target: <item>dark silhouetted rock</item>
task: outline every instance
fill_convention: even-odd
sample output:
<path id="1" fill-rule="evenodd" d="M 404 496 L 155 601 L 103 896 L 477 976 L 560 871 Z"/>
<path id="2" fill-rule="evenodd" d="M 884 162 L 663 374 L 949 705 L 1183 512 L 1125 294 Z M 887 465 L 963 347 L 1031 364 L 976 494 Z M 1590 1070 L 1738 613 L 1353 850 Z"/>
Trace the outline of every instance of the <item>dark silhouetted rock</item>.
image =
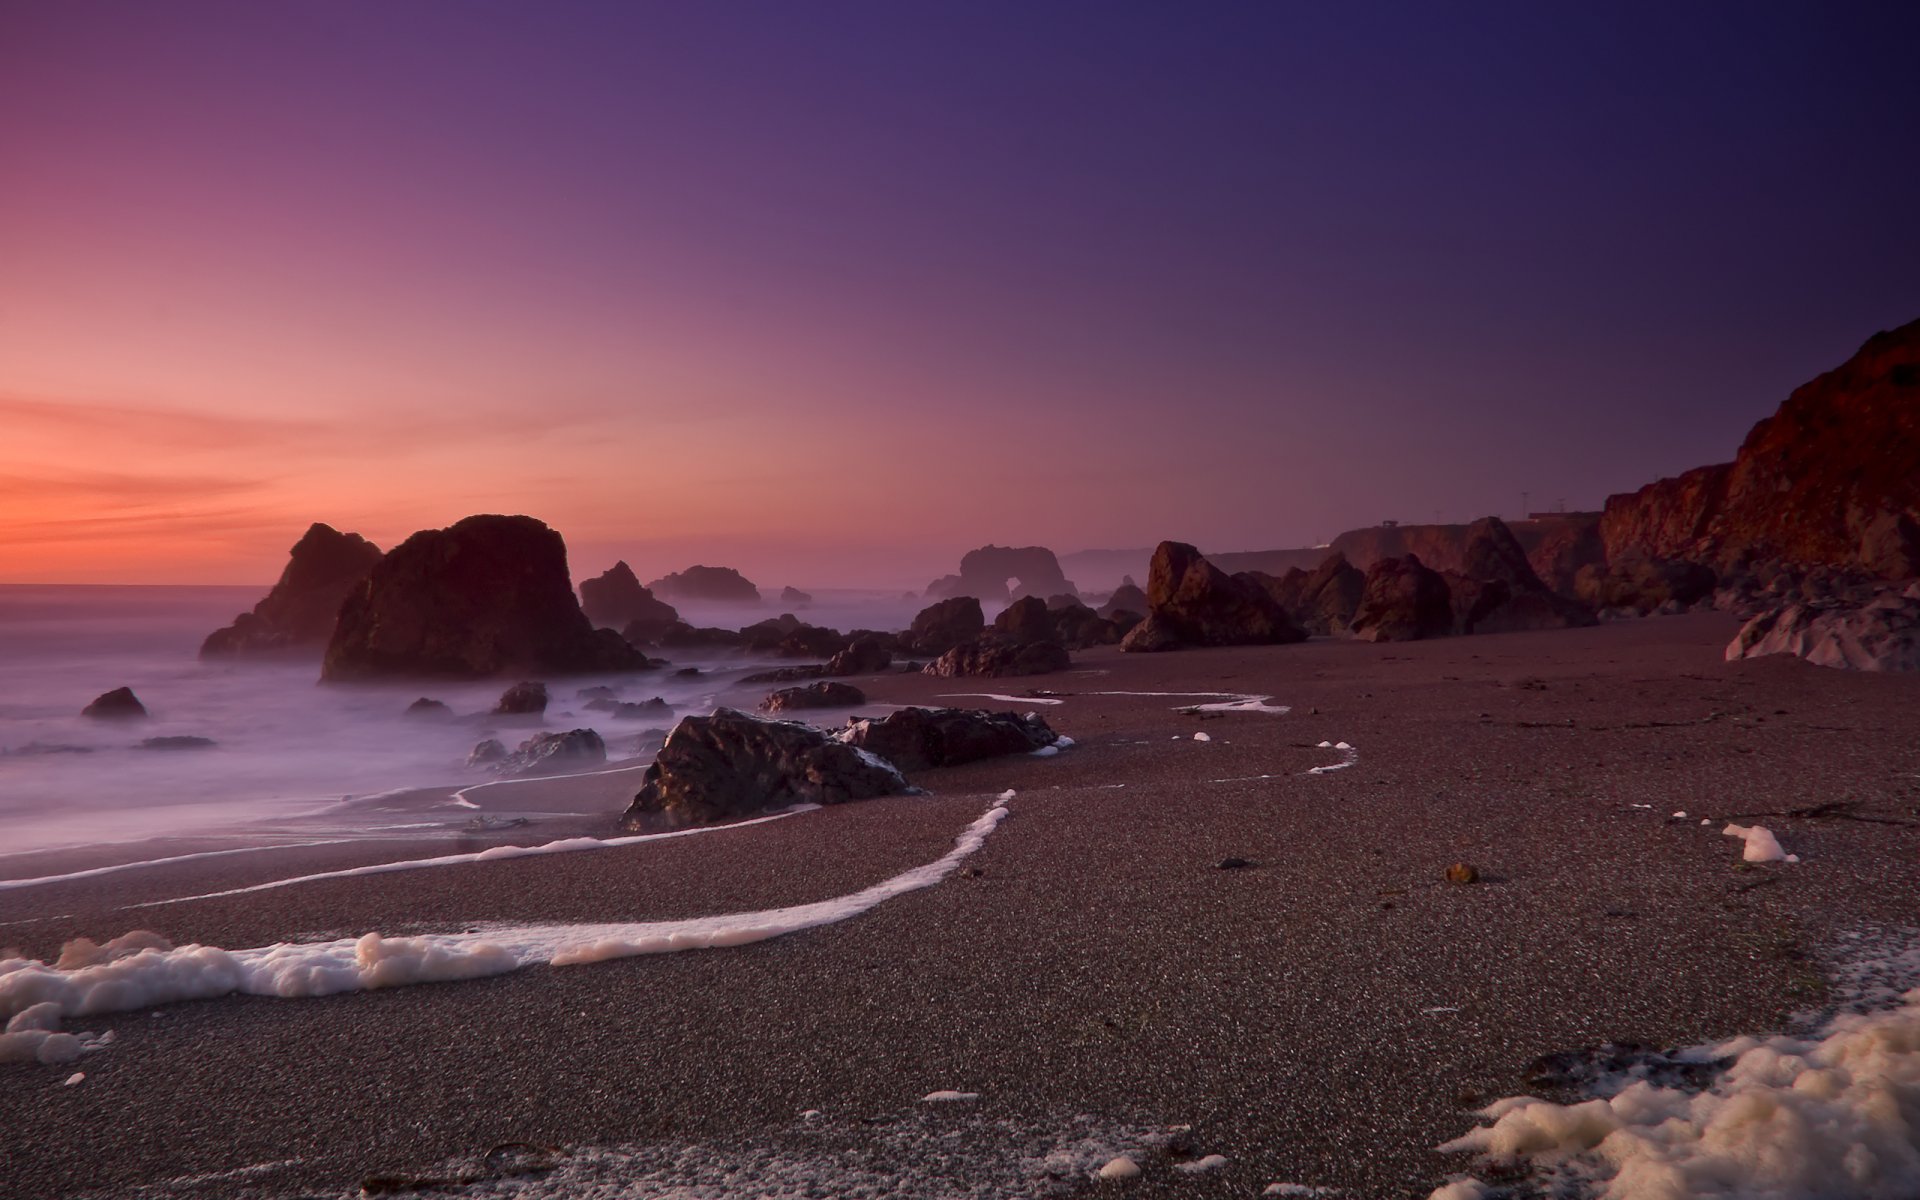
<path id="1" fill-rule="evenodd" d="M 1027 753 L 1052 745 L 1060 738 L 1039 715 L 1020 716 L 1010 712 L 994 713 L 970 709 L 913 707 L 896 711 L 883 718 L 852 720 L 838 737 L 907 771 L 949 766 L 1005 755 Z"/>
<path id="2" fill-rule="evenodd" d="M 979 599 L 971 596 L 958 596 L 933 604 L 916 615 L 909 630 L 902 639 L 902 649 L 909 654 L 940 655 L 962 643 L 974 640 L 984 632 L 986 625 Z"/>
<path id="3" fill-rule="evenodd" d="M 1122 641 L 1122 649 L 1135 652 L 1184 646 L 1218 646 L 1299 642 L 1307 636 L 1252 575 L 1227 576 L 1190 545 L 1168 541 L 1157 546 L 1150 570 L 1148 591 L 1149 617 L 1155 628 L 1146 635 L 1137 628 Z"/>
<path id="4" fill-rule="evenodd" d="M 83 709 L 81 715 L 95 719 L 112 720 L 137 719 L 148 717 L 148 711 L 130 688 L 121 687 L 98 696 Z"/>
<path id="5" fill-rule="evenodd" d="M 642 702 L 627 702 L 609 698 L 596 698 L 587 702 L 583 707 L 589 711 L 605 712 L 620 720 L 657 719 L 671 714 L 672 708 L 663 698 L 655 697 Z"/>
<path id="6" fill-rule="evenodd" d="M 1071 665 L 1069 653 L 1056 642 L 1016 643 L 984 639 L 952 648 L 924 668 L 924 674 L 947 677 L 993 677 L 1044 674 L 1068 669 Z"/>
<path id="7" fill-rule="evenodd" d="M 656 598 L 649 589 L 642 585 L 626 562 L 620 561 L 602 575 L 583 581 L 579 588 L 582 609 L 590 621 L 597 625 L 621 630 L 623 637 L 635 644 L 651 644 L 658 635 L 680 619 L 672 605 Z"/>
<path id="8" fill-rule="evenodd" d="M 271 654 L 324 647 L 332 635 L 340 609 L 347 594 L 363 581 L 382 555 L 378 548 L 358 535 L 338 532 L 326 524 L 314 523 L 291 549 L 288 563 L 276 584 L 253 610 L 236 618 L 233 624 L 208 636 L 199 651 L 202 658 L 257 654 Z"/>
<path id="9" fill-rule="evenodd" d="M 524 681 L 510 687 L 503 692 L 493 711 L 500 715 L 538 715 L 544 713 L 549 701 L 549 694 L 544 682 Z"/>
<path id="10" fill-rule="evenodd" d="M 810 594 L 793 587 L 788 586 L 783 588 L 780 594 L 779 602 L 784 606 L 795 607 L 803 607 L 810 606 L 815 598 Z"/>
<path id="11" fill-rule="evenodd" d="M 1629 558 L 1604 567 L 1589 566 L 1581 570 L 1576 579 L 1575 593 L 1579 599 L 1599 609 L 1608 610 L 1628 609 L 1641 615 L 1650 614 L 1671 602 L 1687 607 L 1712 595 L 1718 582 L 1715 572 L 1702 564 L 1678 560 L 1653 560 Z"/>
<path id="12" fill-rule="evenodd" d="M 706 648 L 739 647 L 745 643 L 741 633 L 736 630 L 712 627 L 694 627 L 680 620 L 657 635 L 656 642 L 659 646 L 671 648 Z"/>
<path id="13" fill-rule="evenodd" d="M 1059 594 L 1077 594 L 1071 582 L 1066 579 L 1055 554 L 1045 547 L 1005 547 L 990 545 L 969 552 L 962 557 L 960 575 L 943 577 L 930 585 L 926 594 L 931 597 L 953 597 L 968 596 L 997 603 L 1026 596 L 1044 597 Z"/>
<path id="14" fill-rule="evenodd" d="M 1055 631 L 1053 621 L 1046 602 L 1037 596 L 1028 595 L 1014 601 L 994 619 L 991 627 L 995 635 L 1002 640 L 1015 643 L 1023 643 L 1053 640 Z"/>
<path id="15" fill-rule="evenodd" d="M 417 719 L 444 719 L 453 716 L 451 708 L 443 702 L 430 698 L 422 697 L 411 703 L 404 712 L 407 717 Z"/>
<path id="16" fill-rule="evenodd" d="M 1162 652 L 1180 649 L 1185 645 L 1176 627 L 1168 620 L 1151 614 L 1131 625 L 1119 644 L 1123 652 Z"/>
<path id="17" fill-rule="evenodd" d="M 778 654 L 788 657 L 829 658 L 845 647 L 847 639 L 837 631 L 827 628 L 803 624 L 783 638 L 774 649 Z"/>
<path id="18" fill-rule="evenodd" d="M 562 674 L 638 669 L 646 664 L 646 657 L 611 630 L 595 630 L 573 595 L 562 538 L 544 524 L 529 517 L 484 515 L 467 518 L 446 529 L 417 532 L 379 561 L 366 579 L 347 595 L 325 657 L 321 678 L 334 681 L 397 676 L 480 678 L 511 672 Z"/>
<path id="19" fill-rule="evenodd" d="M 1101 616 L 1111 618 L 1116 612 L 1129 612 L 1143 617 L 1150 607 L 1147 595 L 1130 577 L 1126 577 L 1121 584 L 1097 610 Z"/>
<path id="20" fill-rule="evenodd" d="M 1594 625 L 1598 619 L 1586 605 L 1552 591 L 1538 578 L 1525 551 L 1506 525 L 1497 518 L 1487 517 L 1474 522 L 1469 528 L 1463 553 L 1463 572 L 1447 578 L 1456 632 L 1466 634 L 1569 628 Z"/>
<path id="21" fill-rule="evenodd" d="M 1101 616 L 1091 608 L 1069 597 L 1065 603 L 1056 607 L 1050 605 L 1049 616 L 1052 627 L 1051 639 L 1071 650 L 1118 643 L 1124 633 L 1119 624 Z"/>
<path id="22" fill-rule="evenodd" d="M 209 749 L 215 747 L 216 743 L 213 739 L 201 736 L 183 735 L 171 735 L 145 738 L 136 747 L 144 750 L 175 751 Z"/>
<path id="23" fill-rule="evenodd" d="M 1920 672 L 1920 583 L 1901 592 L 1890 589 L 1862 604 L 1833 601 L 1809 601 L 1788 604 L 1752 617 L 1728 646 L 1724 655 L 1728 662 L 1777 654 L 1792 654 L 1819 666 L 1877 672 Z"/>
<path id="24" fill-rule="evenodd" d="M 1366 574 L 1352 565 L 1345 556 L 1336 552 L 1328 556 L 1312 571 L 1291 568 L 1283 577 L 1261 576 L 1260 581 L 1270 594 L 1303 630 L 1316 635 L 1346 635 L 1365 589 Z"/>
<path id="25" fill-rule="evenodd" d="M 621 822 L 630 831 L 656 824 L 683 826 L 750 816 L 803 803 L 830 804 L 907 792 L 905 779 L 891 764 L 808 725 L 760 718 L 723 707 L 710 716 L 683 718 L 671 731 Z"/>
<path id="26" fill-rule="evenodd" d="M 486 739 L 476 744 L 470 752 L 466 762 L 469 767 L 486 766 L 500 762 L 507 757 L 508 751 L 504 744 L 496 739 Z"/>
<path id="27" fill-rule="evenodd" d="M 846 684 L 822 681 L 808 686 L 783 689 L 769 694 L 760 706 L 765 711 L 775 714 L 791 710 L 813 708 L 853 707 L 866 703 L 865 694 L 859 689 Z"/>
<path id="28" fill-rule="evenodd" d="M 1362 599 L 1351 626 L 1354 637 L 1369 641 L 1404 641 L 1447 636 L 1453 632 L 1455 623 L 1451 593 L 1443 576 L 1425 567 L 1416 556 L 1410 555 L 1377 562 L 1368 573 Z"/>
<path id="29" fill-rule="evenodd" d="M 512 754 L 501 759 L 495 771 L 503 776 L 518 777 L 576 772 L 604 764 L 607 756 L 603 739 L 593 729 L 575 729 L 567 732 L 544 732 L 524 741 Z"/>
<path id="30" fill-rule="evenodd" d="M 732 604 L 757 604 L 762 601 L 757 587 L 738 572 L 730 568 L 697 565 L 653 581 L 648 586 L 653 593 L 669 601 Z"/>
<path id="31" fill-rule="evenodd" d="M 891 640 L 872 635 L 863 635 L 854 637 L 827 662 L 826 673 L 831 676 L 847 676 L 871 674 L 887 670 L 892 664 Z"/>

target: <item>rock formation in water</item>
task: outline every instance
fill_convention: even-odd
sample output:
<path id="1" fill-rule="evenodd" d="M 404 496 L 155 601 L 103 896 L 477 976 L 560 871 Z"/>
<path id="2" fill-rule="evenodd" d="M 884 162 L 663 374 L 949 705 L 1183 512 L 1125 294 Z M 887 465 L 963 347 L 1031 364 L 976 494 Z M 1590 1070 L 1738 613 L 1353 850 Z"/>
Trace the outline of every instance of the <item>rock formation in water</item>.
<path id="1" fill-rule="evenodd" d="M 568 573 L 565 544 L 558 533 L 531 517 L 484 515 L 467 518 L 446 529 L 417 532 L 385 556 L 347 596 L 323 662 L 322 679 L 336 681 L 397 677 L 483 678 L 507 673 L 570 674 L 639 669 L 647 664 L 644 656 L 611 630 L 595 630 L 575 599 Z"/>
<path id="2" fill-rule="evenodd" d="M 779 604 L 792 608 L 803 608 L 811 605 L 814 599 L 812 595 L 791 586 L 787 586 L 782 589 L 779 599 Z"/>
<path id="3" fill-rule="evenodd" d="M 1608 499 L 1600 530 L 1609 561 L 1676 559 L 1703 564 L 1723 574 L 1772 559 L 1795 565 L 1854 566 L 1886 580 L 1920 576 L 1920 390 L 1920 320 L 1873 336 L 1848 361 L 1795 390 L 1773 415 L 1755 424 L 1730 464 L 1702 467 Z"/>
<path id="4" fill-rule="evenodd" d="M 1073 584 L 1065 578 L 1057 558 L 1051 550 L 1041 546 L 1007 547 L 989 545 L 969 552 L 963 556 L 959 575 L 943 577 L 930 585 L 926 594 L 930 597 L 968 596 L 997 603 L 1026 596 L 1046 597 L 1058 594 L 1077 594 Z"/>
<path id="5" fill-rule="evenodd" d="M 1191 545 L 1168 541 L 1157 546 L 1149 573 L 1147 620 L 1133 629 L 1121 643 L 1123 649 L 1136 652 L 1169 649 L 1178 646 L 1215 646 L 1292 643 L 1307 637 L 1255 577 L 1247 574 L 1229 576 L 1212 564 Z"/>
<path id="6" fill-rule="evenodd" d="M 637 644 L 649 643 L 667 628 L 679 621 L 679 615 L 672 605 L 658 599 L 642 584 L 624 561 L 620 561 L 599 576 L 583 581 L 579 587 L 581 607 L 590 621 L 599 626 L 621 630 L 626 637 Z"/>
<path id="7" fill-rule="evenodd" d="M 878 756 L 907 772 L 956 765 L 992 757 L 1032 752 L 1054 744 L 1060 737 L 1040 716 L 964 709 L 909 707 L 877 719 L 856 719 L 838 736 L 848 744 Z"/>
<path id="8" fill-rule="evenodd" d="M 83 709 L 81 715 L 92 719 L 111 720 L 143 719 L 148 716 L 148 710 L 129 687 L 120 687 L 98 696 Z"/>
<path id="9" fill-rule="evenodd" d="M 762 598 L 756 586 L 732 568 L 696 565 L 650 582 L 648 586 L 652 593 L 669 601 L 732 604 L 759 604 Z"/>
<path id="10" fill-rule="evenodd" d="M 363 581 L 382 555 L 378 547 L 356 534 L 342 533 L 323 523 L 314 523 L 292 547 L 287 565 L 271 590 L 250 612 L 239 615 L 232 624 L 207 636 L 200 650 L 201 658 L 286 652 L 325 646 L 331 636 L 344 598 Z"/>
<path id="11" fill-rule="evenodd" d="M 638 831 L 656 824 L 683 826 L 755 815 L 800 804 L 830 804 L 907 792 L 906 780 L 890 763 L 804 724 L 764 719 L 723 707 L 709 716 L 683 718 L 671 731 L 622 820 L 623 827 Z"/>
<path id="12" fill-rule="evenodd" d="M 565 732 L 544 732 L 524 741 L 514 752 L 499 759 L 494 770 L 504 777 L 529 777 L 577 772 L 603 765 L 607 757 L 603 739 L 593 729 L 576 729 Z"/>

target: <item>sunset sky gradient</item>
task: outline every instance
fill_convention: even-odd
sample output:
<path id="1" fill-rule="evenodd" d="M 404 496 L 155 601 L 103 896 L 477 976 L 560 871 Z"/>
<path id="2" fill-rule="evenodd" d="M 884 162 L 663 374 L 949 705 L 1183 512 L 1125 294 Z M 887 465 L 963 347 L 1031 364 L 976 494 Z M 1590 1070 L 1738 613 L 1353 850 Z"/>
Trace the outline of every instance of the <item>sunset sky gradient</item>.
<path id="1" fill-rule="evenodd" d="M 530 512 L 562 530 L 581 574 L 626 556 L 645 578 L 700 561 L 738 566 L 763 585 L 921 584 L 988 540 L 1074 549 L 1181 538 L 1220 550 L 1310 544 L 1383 517 L 1464 519 L 1563 500 L 1575 507 L 1732 452 L 1749 424 L 1876 331 L 1920 316 L 1919 7 L 1694 5 L 406 3 L 39 3 L 0 8 L 0 581 L 266 582 L 313 519 L 382 543 L 480 511 Z"/>

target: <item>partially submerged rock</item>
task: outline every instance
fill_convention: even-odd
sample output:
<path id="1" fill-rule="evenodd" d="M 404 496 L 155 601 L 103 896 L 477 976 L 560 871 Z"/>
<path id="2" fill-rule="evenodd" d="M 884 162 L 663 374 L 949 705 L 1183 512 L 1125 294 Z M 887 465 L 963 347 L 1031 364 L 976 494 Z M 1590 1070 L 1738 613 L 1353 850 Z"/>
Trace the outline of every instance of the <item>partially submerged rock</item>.
<path id="1" fill-rule="evenodd" d="M 954 708 L 904 708 L 881 718 L 854 719 L 838 736 L 848 744 L 868 751 L 907 771 L 956 765 L 992 757 L 1032 752 L 1057 743 L 1059 736 L 1041 716 Z"/>
<path id="2" fill-rule="evenodd" d="M 169 735 L 152 737 L 141 740 L 137 748 L 145 750 L 170 751 L 200 750 L 213 748 L 217 745 L 213 739 L 202 736 L 188 735 Z"/>
<path id="3" fill-rule="evenodd" d="M 94 719 L 115 720 L 142 719 L 148 716 L 148 710 L 129 687 L 120 687 L 99 696 L 83 708 L 81 715 Z"/>
<path id="4" fill-rule="evenodd" d="M 381 559 L 345 599 L 323 663 L 322 679 L 336 681 L 398 676 L 480 678 L 513 672 L 570 674 L 644 668 L 646 658 L 612 630 L 595 629 L 575 599 L 567 567 L 565 544 L 558 533 L 529 516 L 471 516 L 446 529 L 417 532 Z"/>
<path id="5" fill-rule="evenodd" d="M 605 764 L 606 750 L 603 739 L 593 729 L 575 729 L 563 732 L 544 732 L 523 742 L 513 753 L 500 759 L 495 771 L 504 776 L 517 777 L 578 771 Z"/>
<path id="6" fill-rule="evenodd" d="M 1795 603 L 1761 613 L 1747 622 L 1726 649 L 1727 662 L 1776 654 L 1793 654 L 1819 666 L 1869 671 L 1920 671 L 1920 583 L 1901 592 L 1890 590 L 1862 605 L 1833 602 Z"/>
<path id="7" fill-rule="evenodd" d="M 584 581 L 578 586 L 582 610 L 595 625 L 619 629 L 628 640 L 637 644 L 646 644 L 680 619 L 672 605 L 658 599 L 642 584 L 624 561 L 620 561 L 602 575 Z"/>
<path id="8" fill-rule="evenodd" d="M 778 713 L 796 709 L 818 708 L 853 707 L 866 703 L 866 696 L 860 689 L 843 683 L 825 681 L 806 686 L 783 689 L 770 693 L 759 706 L 768 713 Z"/>
<path id="9" fill-rule="evenodd" d="M 533 681 L 523 681 L 510 687 L 503 692 L 493 711 L 499 715 L 538 715 L 544 713 L 549 701 L 548 689 L 544 683 Z"/>
<path id="10" fill-rule="evenodd" d="M 453 715 L 451 708 L 444 702 L 430 698 L 422 697 L 411 703 L 404 712 L 407 717 L 417 719 L 447 719 Z"/>
<path id="11" fill-rule="evenodd" d="M 756 586 L 737 571 L 731 568 L 696 565 L 653 581 L 648 586 L 653 593 L 672 601 L 758 605 L 762 597 Z"/>
<path id="12" fill-rule="evenodd" d="M 762 718 L 723 707 L 709 716 L 684 718 L 672 729 L 621 822 L 626 829 L 642 829 L 657 823 L 680 826 L 751 816 L 804 803 L 830 804 L 907 792 L 906 781 L 892 764 L 808 725 Z"/>
<path id="13" fill-rule="evenodd" d="M 830 676 L 851 676 L 877 673 L 888 669 L 892 663 L 891 639 L 872 634 L 854 635 L 844 647 L 832 656 L 826 665 L 825 673 Z"/>
<path id="14" fill-rule="evenodd" d="M 288 564 L 271 590 L 250 612 L 238 615 L 232 624 L 207 636 L 199 651 L 202 658 L 279 653 L 324 647 L 333 632 L 340 609 L 348 593 L 364 581 L 381 556 L 379 548 L 358 535 L 338 531 L 323 523 L 314 523 L 290 550 Z"/>

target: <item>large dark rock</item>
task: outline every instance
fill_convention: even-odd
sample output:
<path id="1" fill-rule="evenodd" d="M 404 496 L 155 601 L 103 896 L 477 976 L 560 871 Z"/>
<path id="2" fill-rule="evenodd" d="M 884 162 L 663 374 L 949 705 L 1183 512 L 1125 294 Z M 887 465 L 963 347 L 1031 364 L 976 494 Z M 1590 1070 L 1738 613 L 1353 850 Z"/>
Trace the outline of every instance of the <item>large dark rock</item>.
<path id="1" fill-rule="evenodd" d="M 593 729 L 575 729 L 567 732 L 545 732 L 525 741 L 511 754 L 499 760 L 496 771 L 504 776 L 520 777 L 581 771 L 604 764 L 607 756 L 603 739 Z"/>
<path id="2" fill-rule="evenodd" d="M 501 715 L 538 715 L 544 713 L 549 701 L 549 691 L 544 683 L 535 681 L 524 681 L 506 688 L 492 712 Z"/>
<path id="3" fill-rule="evenodd" d="M 1453 603 L 1447 581 L 1438 573 L 1426 568 L 1415 555 L 1380 560 L 1368 572 L 1363 597 L 1350 627 L 1355 638 L 1368 641 L 1403 641 L 1446 636 L 1454 631 Z"/>
<path id="4" fill-rule="evenodd" d="M 710 716 L 684 718 L 671 731 L 621 822 L 630 831 L 658 824 L 682 826 L 750 816 L 803 803 L 830 804 L 907 792 L 905 779 L 891 764 L 808 725 L 760 718 L 723 707 Z"/>
<path id="5" fill-rule="evenodd" d="M 1102 645 L 1117 644 L 1123 635 L 1123 629 L 1119 623 L 1102 616 L 1083 603 L 1069 598 L 1064 604 L 1050 605 L 1048 614 L 1052 626 L 1051 639 L 1070 649 L 1084 649 Z"/>
<path id="6" fill-rule="evenodd" d="M 1023 643 L 1052 640 L 1055 635 L 1055 627 L 1046 601 L 1037 596 L 1029 595 L 1014 601 L 996 617 L 991 627 L 998 639 L 1014 643 Z"/>
<path id="7" fill-rule="evenodd" d="M 149 715 L 147 709 L 130 688 L 120 687 L 97 697 L 82 709 L 82 715 L 93 719 L 112 720 L 141 719 Z"/>
<path id="8" fill-rule="evenodd" d="M 1600 530 L 1609 563 L 1631 559 L 1691 561 L 1723 571 L 1766 560 L 1802 565 L 1855 566 L 1886 580 L 1920 576 L 1920 405 L 1920 320 L 1873 336 L 1847 362 L 1795 390 L 1773 415 L 1753 426 L 1732 463 L 1699 468 L 1608 499 Z"/>
<path id="9" fill-rule="evenodd" d="M 960 575 L 943 577 L 929 586 L 927 595 L 942 597 L 971 596 L 977 599 L 999 602 L 1029 595 L 1043 597 L 1058 594 L 1076 594 L 1075 587 L 1065 578 L 1055 554 L 1044 546 L 1006 547 L 989 545 L 969 552 L 962 557 Z"/>
<path id="10" fill-rule="evenodd" d="M 382 555 L 378 547 L 355 534 L 342 533 L 323 523 L 314 523 L 292 547 L 287 565 L 269 593 L 249 612 L 236 617 L 234 623 L 207 636 L 200 649 L 201 658 L 278 653 L 325 646 L 333 631 L 344 598 L 365 579 Z"/>
<path id="11" fill-rule="evenodd" d="M 669 648 L 713 648 L 742 646 L 745 640 L 740 631 L 714 627 L 695 627 L 680 620 L 658 634 L 655 640 L 659 646 Z"/>
<path id="12" fill-rule="evenodd" d="M 818 708 L 853 707 L 865 704 L 866 696 L 860 689 L 843 683 L 823 681 L 807 686 L 783 689 L 770 693 L 760 706 L 764 711 L 775 714 L 795 709 Z"/>
<path id="13" fill-rule="evenodd" d="M 583 581 L 579 587 L 582 608 L 589 620 L 597 625 L 621 630 L 625 638 L 636 644 L 649 644 L 668 628 L 678 622 L 679 615 L 672 605 L 658 599 L 642 584 L 624 561 L 620 561 L 602 575 Z"/>
<path id="14" fill-rule="evenodd" d="M 1528 556 L 1507 526 L 1497 518 L 1487 516 L 1470 525 L 1463 552 L 1463 572 L 1448 579 L 1456 632 L 1466 634 L 1566 628 L 1594 625 L 1598 620 L 1591 609 L 1548 588 L 1535 572 Z"/>
<path id="15" fill-rule="evenodd" d="M 1227 576 L 1190 545 L 1168 541 L 1159 544 L 1151 564 L 1148 590 L 1149 616 L 1156 624 L 1153 638 L 1133 632 L 1122 643 L 1122 650 L 1138 651 L 1179 646 L 1216 646 L 1289 643 L 1304 640 L 1305 634 L 1253 575 Z"/>
<path id="16" fill-rule="evenodd" d="M 1056 642 L 1047 641 L 1019 643 L 988 639 L 982 639 L 955 646 L 924 667 L 924 674 L 948 677 L 993 677 L 1044 674 L 1068 669 L 1071 665 L 1069 653 Z"/>
<path id="17" fill-rule="evenodd" d="M 1295 568 L 1279 578 L 1260 576 L 1260 582 L 1303 630 L 1316 635 L 1343 635 L 1347 632 L 1365 589 L 1365 574 L 1338 552 L 1329 555 L 1311 572 Z"/>
<path id="18" fill-rule="evenodd" d="M 696 565 L 653 581 L 648 586 L 652 592 L 670 601 L 740 604 L 758 604 L 762 600 L 756 586 L 735 570 L 730 568 Z"/>
<path id="19" fill-rule="evenodd" d="M 1138 587 L 1131 577 L 1126 577 L 1121 584 L 1097 610 L 1101 616 L 1110 617 L 1119 612 L 1128 612 L 1144 616 L 1150 607 L 1146 593 Z"/>
<path id="20" fill-rule="evenodd" d="M 833 676 L 845 676 L 871 674 L 887 670 L 892 664 L 891 639 L 871 634 L 862 634 L 851 638 L 845 646 L 831 657 L 826 666 L 826 674 Z"/>
<path id="21" fill-rule="evenodd" d="M 916 615 L 909 630 L 902 639 L 902 651 L 910 654 L 939 655 L 960 644 L 978 638 L 984 631 L 986 624 L 979 600 L 972 596 L 957 596 L 933 604 Z"/>
<path id="22" fill-rule="evenodd" d="M 647 664 L 644 656 L 611 630 L 595 630 L 573 595 L 561 535 L 531 517 L 486 515 L 466 518 L 447 529 L 417 532 L 385 556 L 346 598 L 323 662 L 322 679 L 336 681 L 395 676 L 481 678 L 508 673 L 568 674 L 637 669 Z"/>
<path id="23" fill-rule="evenodd" d="M 1920 583 L 1901 592 L 1890 589 L 1862 604 L 1839 601 L 1812 601 L 1787 604 L 1756 615 L 1742 628 L 1724 652 L 1728 662 L 1777 654 L 1792 654 L 1820 666 L 1868 671 L 1920 671 Z"/>
<path id="24" fill-rule="evenodd" d="M 950 708 L 901 708 L 883 718 L 853 720 L 839 738 L 908 771 L 956 765 L 992 757 L 1033 752 L 1055 743 L 1060 738 L 1040 716 Z"/>

